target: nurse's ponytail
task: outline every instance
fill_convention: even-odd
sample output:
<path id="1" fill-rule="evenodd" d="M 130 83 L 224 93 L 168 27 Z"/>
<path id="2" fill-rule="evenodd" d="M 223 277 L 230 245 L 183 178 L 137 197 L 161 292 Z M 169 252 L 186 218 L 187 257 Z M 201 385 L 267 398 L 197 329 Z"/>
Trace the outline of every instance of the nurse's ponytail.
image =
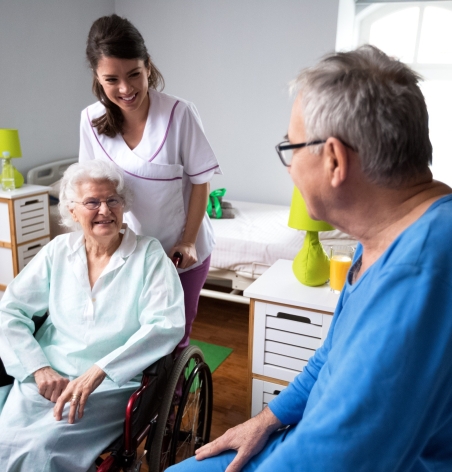
<path id="1" fill-rule="evenodd" d="M 120 108 L 109 100 L 97 78 L 96 70 L 101 57 L 113 57 L 121 59 L 140 59 L 144 61 L 144 66 L 151 71 L 148 80 L 149 88 L 160 90 L 164 88 L 164 80 L 162 74 L 152 62 L 142 36 L 135 26 L 128 20 L 115 14 L 99 18 L 92 25 L 88 35 L 86 51 L 86 56 L 93 73 L 93 82 L 92 89 L 94 94 L 105 107 L 106 113 L 92 121 L 92 125 L 97 128 L 98 133 L 112 138 L 123 132 L 124 118 Z"/>

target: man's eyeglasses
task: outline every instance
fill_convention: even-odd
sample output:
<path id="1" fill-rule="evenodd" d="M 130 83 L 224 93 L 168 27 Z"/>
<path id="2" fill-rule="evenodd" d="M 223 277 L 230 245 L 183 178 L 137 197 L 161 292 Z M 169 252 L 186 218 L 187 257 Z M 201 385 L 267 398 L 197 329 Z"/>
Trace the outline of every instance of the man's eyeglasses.
<path id="1" fill-rule="evenodd" d="M 276 145 L 276 151 L 283 165 L 288 167 L 291 166 L 293 154 L 293 150 L 302 148 L 308 146 L 323 144 L 327 141 L 325 140 L 317 140 L 315 141 L 296 144 L 292 144 L 288 141 L 284 141 Z"/>
<path id="2" fill-rule="evenodd" d="M 89 210 L 95 210 L 101 207 L 101 203 L 105 202 L 109 208 L 115 208 L 124 204 L 124 202 L 122 198 L 118 196 L 114 197 L 111 197 L 106 200 L 101 200 L 93 198 L 88 199 L 84 202 L 80 202 L 72 201 L 74 203 L 84 205 L 85 208 Z"/>
<path id="3" fill-rule="evenodd" d="M 293 154 L 293 149 L 298 149 L 303 148 L 307 146 L 317 145 L 326 143 L 326 140 L 317 140 L 309 142 L 302 143 L 296 144 L 291 144 L 287 139 L 276 146 L 276 150 L 281 161 L 285 166 L 290 167 L 292 162 Z M 353 147 L 343 140 L 339 138 L 336 138 L 345 146 L 354 152 L 358 152 Z"/>

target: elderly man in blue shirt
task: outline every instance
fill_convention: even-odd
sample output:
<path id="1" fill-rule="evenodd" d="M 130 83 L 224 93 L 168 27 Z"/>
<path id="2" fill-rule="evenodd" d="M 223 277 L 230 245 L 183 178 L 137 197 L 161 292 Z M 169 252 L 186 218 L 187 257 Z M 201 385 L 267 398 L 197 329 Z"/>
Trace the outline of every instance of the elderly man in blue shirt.
<path id="1" fill-rule="evenodd" d="M 452 255 L 449 238 L 452 233 L 452 189 L 433 179 L 430 169 L 432 150 L 429 138 L 427 108 L 418 84 L 420 78 L 408 67 L 371 46 L 364 46 L 355 51 L 335 54 L 325 58 L 317 65 L 302 72 L 294 84 L 297 95 L 292 111 L 287 142 L 278 145 L 277 150 L 306 202 L 309 213 L 315 219 L 324 220 L 359 240 L 358 248 L 324 345 L 317 351 L 301 374 L 257 416 L 225 433 L 222 437 L 198 449 L 196 457 L 171 468 L 171 472 L 202 471 L 334 471 L 411 472 L 452 470 Z"/>

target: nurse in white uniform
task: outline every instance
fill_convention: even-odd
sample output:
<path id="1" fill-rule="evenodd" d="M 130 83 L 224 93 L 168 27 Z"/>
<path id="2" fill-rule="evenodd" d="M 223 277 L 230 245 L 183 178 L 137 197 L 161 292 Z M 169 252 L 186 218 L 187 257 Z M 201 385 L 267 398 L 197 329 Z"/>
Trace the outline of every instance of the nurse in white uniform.
<path id="1" fill-rule="evenodd" d="M 163 78 L 152 62 L 141 34 L 129 21 L 116 15 L 99 18 L 94 22 L 88 36 L 86 54 L 93 73 L 93 91 L 99 101 L 83 110 L 81 118 L 79 161 L 98 159 L 113 162 L 124 170 L 127 182 L 134 192 L 134 204 L 124 219 L 135 233 L 158 238 L 169 257 L 177 251 L 183 255 L 179 273 L 185 295 L 186 327 L 185 335 L 178 347 L 179 352 L 188 345 L 192 324 L 196 315 L 199 295 L 207 276 L 214 239 L 212 228 L 206 213 L 209 190 L 209 182 L 215 173 L 221 173 L 220 167 L 211 147 L 205 136 L 198 112 L 192 103 L 160 92 L 164 84 Z"/>

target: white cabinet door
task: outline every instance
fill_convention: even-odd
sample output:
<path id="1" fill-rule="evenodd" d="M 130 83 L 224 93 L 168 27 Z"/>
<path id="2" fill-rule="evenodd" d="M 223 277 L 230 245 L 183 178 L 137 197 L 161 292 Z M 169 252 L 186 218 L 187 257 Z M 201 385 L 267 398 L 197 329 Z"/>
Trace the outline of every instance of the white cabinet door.
<path id="1" fill-rule="evenodd" d="M 252 369 L 253 373 L 291 382 L 298 373 L 302 371 L 310 357 L 314 354 L 316 349 L 321 346 L 324 335 L 324 326 L 327 322 L 325 318 L 330 316 L 319 312 L 301 308 L 284 306 L 256 301 L 254 309 L 253 358 Z"/>
<path id="2" fill-rule="evenodd" d="M 283 390 L 287 387 L 286 386 L 270 382 L 265 381 L 258 379 L 253 379 L 252 386 L 252 401 L 251 416 L 254 417 L 274 398 Z"/>

